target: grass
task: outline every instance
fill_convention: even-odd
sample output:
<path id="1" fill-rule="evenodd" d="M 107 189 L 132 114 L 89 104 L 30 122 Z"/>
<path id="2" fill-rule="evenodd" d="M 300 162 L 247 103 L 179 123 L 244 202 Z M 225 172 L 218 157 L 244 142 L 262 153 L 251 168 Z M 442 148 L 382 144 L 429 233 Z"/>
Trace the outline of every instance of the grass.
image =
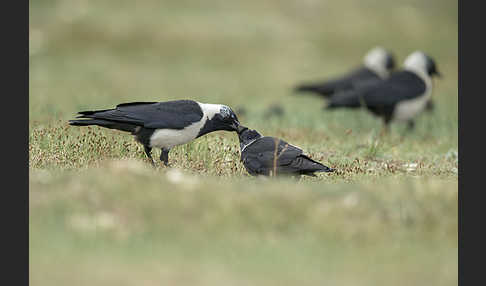
<path id="1" fill-rule="evenodd" d="M 424 179 L 388 179 L 377 185 L 373 182 L 352 184 L 326 182 L 304 184 L 286 180 L 256 180 L 248 178 L 222 178 L 218 180 L 174 170 L 162 172 L 150 168 L 142 162 L 121 160 L 105 163 L 102 174 L 98 169 L 66 172 L 32 171 L 31 176 L 30 224 L 31 234 L 31 280 L 37 284 L 61 283 L 108 285 L 147 285 L 174 284 L 223 285 L 232 284 L 293 285 L 299 283 L 312 284 L 383 285 L 393 283 L 401 285 L 430 283 L 440 285 L 457 283 L 457 182 L 453 180 Z"/>
<path id="2" fill-rule="evenodd" d="M 150 1 L 129 1 L 45 1 L 30 1 L 29 144 L 29 215 L 30 281 L 32 285 L 284 285 L 457 285 L 457 263 L 458 119 L 457 110 L 457 1 L 368 1 L 348 0 L 330 3 L 323 1 Z M 160 101 L 187 98 L 210 103 L 224 103 L 240 111 L 240 122 L 264 135 L 275 136 L 300 147 L 312 158 L 338 170 L 313 177 L 268 179 L 250 177 L 239 160 L 239 147 L 236 135 L 228 132 L 212 133 L 172 150 L 168 159 L 173 168 L 150 168 L 140 145 L 130 136 L 113 130 L 71 127 L 66 123 L 78 110 L 104 108 L 131 101 Z M 364 110 L 323 112 L 324 100 L 308 95 L 293 95 L 290 88 L 298 82 L 339 75 L 358 63 L 366 51 L 378 43 L 394 51 L 400 64 L 410 52 L 420 48 L 434 57 L 445 78 L 435 81 L 434 97 L 437 110 L 419 116 L 414 132 L 407 132 L 405 124 L 394 124 L 388 136 L 379 136 L 382 122 Z M 276 103 L 284 109 L 283 116 L 265 117 L 266 111 Z"/>

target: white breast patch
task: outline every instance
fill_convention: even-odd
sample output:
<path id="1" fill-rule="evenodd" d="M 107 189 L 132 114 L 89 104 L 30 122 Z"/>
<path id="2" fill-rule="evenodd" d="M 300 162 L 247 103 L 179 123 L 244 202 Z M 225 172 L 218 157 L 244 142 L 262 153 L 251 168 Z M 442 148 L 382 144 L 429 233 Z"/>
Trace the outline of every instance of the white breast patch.
<path id="1" fill-rule="evenodd" d="M 150 147 L 162 148 L 169 149 L 175 146 L 179 145 L 184 144 L 196 138 L 200 130 L 204 125 L 206 121 L 206 117 L 202 120 L 194 123 L 180 130 L 172 129 L 156 129 L 150 139 Z"/>
<path id="2" fill-rule="evenodd" d="M 395 107 L 393 114 L 393 120 L 402 121 L 406 121 L 414 117 L 424 109 L 427 102 L 431 95 L 430 88 L 422 95 L 416 98 L 409 100 L 399 102 Z"/>
<path id="3" fill-rule="evenodd" d="M 219 111 L 219 105 L 207 104 L 199 103 L 203 112 L 203 116 L 201 120 L 197 122 L 195 122 L 181 130 L 173 129 L 156 129 L 152 135 L 150 139 L 150 147 L 154 148 L 162 148 L 169 149 L 175 146 L 180 145 L 187 143 L 196 138 L 199 133 L 201 129 L 205 124 L 208 119 L 212 118 L 217 111 Z"/>
<path id="4" fill-rule="evenodd" d="M 393 120 L 402 121 L 408 120 L 412 118 L 422 111 L 425 107 L 427 102 L 432 94 L 432 82 L 430 78 L 427 73 L 423 71 L 422 63 L 420 62 L 416 64 L 409 59 L 408 65 L 404 69 L 414 73 L 418 76 L 425 82 L 426 88 L 424 93 L 418 97 L 413 99 L 399 102 L 395 107 L 393 114 Z"/>

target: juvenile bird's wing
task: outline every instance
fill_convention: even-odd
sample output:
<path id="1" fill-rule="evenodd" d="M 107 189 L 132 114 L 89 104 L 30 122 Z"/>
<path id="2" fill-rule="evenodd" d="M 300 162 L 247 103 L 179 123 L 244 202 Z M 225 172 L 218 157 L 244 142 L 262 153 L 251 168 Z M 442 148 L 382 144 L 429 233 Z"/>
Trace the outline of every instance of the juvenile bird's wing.
<path id="1" fill-rule="evenodd" d="M 277 174 L 285 174 L 289 175 L 303 174 L 312 176 L 314 172 L 333 172 L 331 168 L 327 167 L 303 154 L 301 149 L 290 144 L 280 139 L 272 137 L 262 137 L 247 147 L 242 154 L 242 160 L 247 171 L 253 175 L 268 175 L 275 170 Z M 275 161 L 275 154 L 277 155 L 277 159 Z"/>
<path id="2" fill-rule="evenodd" d="M 284 165 L 288 165 L 298 156 L 302 154 L 302 150 L 278 138 L 270 137 L 266 137 L 258 139 L 246 148 L 242 154 L 242 160 L 249 173 L 263 174 L 267 175 L 273 170 L 275 162 L 277 167 Z M 275 161 L 275 154 L 277 154 L 277 160 Z"/>
<path id="3" fill-rule="evenodd" d="M 81 118 L 91 118 L 132 124 L 149 128 L 181 129 L 202 119 L 203 113 L 198 103 L 191 100 L 176 100 L 178 101 L 158 102 L 137 102 L 120 104 L 114 109 L 91 111 L 85 111 L 79 112 Z"/>
<path id="4" fill-rule="evenodd" d="M 330 172 L 334 171 L 334 170 L 318 162 L 313 160 L 305 155 L 302 154 L 298 156 L 293 160 L 292 160 L 290 164 L 284 166 L 280 166 L 279 170 L 281 173 L 296 174 L 294 173 L 310 175 L 312 176 L 314 172 Z"/>

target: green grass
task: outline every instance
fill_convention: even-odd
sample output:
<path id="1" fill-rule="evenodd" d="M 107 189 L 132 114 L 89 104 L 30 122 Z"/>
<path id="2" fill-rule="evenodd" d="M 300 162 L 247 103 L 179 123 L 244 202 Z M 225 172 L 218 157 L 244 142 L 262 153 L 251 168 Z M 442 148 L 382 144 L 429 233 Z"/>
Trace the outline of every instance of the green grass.
<path id="1" fill-rule="evenodd" d="M 235 285 L 293 285 L 300 283 L 319 285 L 325 282 L 335 285 L 435 284 L 440 285 L 457 283 L 457 181 L 430 179 L 395 179 L 355 184 L 325 182 L 305 184 L 284 179 L 276 181 L 245 178 L 223 178 L 218 180 L 174 170 L 164 171 L 153 170 L 141 162 L 124 160 L 107 163 L 101 169 L 61 172 L 31 171 L 30 227 L 31 233 L 31 280 L 37 284 L 59 283 L 109 285 L 158 285 L 162 284 Z"/>
<path id="2" fill-rule="evenodd" d="M 457 69 L 457 1 L 333 1 L 141 1 L 50 1 L 30 1 L 29 144 L 29 215 L 30 281 L 32 285 L 431 285 L 457 285 L 458 96 Z M 265 135 L 279 137 L 304 149 L 307 154 L 338 171 L 299 179 L 249 177 L 240 161 L 237 135 L 227 132 L 212 133 L 172 150 L 169 159 L 172 168 L 150 168 L 142 149 L 129 134 L 95 127 L 84 128 L 70 127 L 67 123 L 79 110 L 105 108 L 128 101 L 160 101 L 176 99 L 189 99 L 247 109 L 239 121 Z M 405 124 L 394 124 L 389 135 L 380 137 L 381 121 L 363 110 L 323 112 L 324 100 L 308 95 L 292 95 L 291 87 L 301 81 L 335 76 L 358 64 L 366 50 L 380 44 L 394 51 L 400 64 L 411 51 L 421 49 L 433 56 L 445 78 L 435 81 L 435 112 L 422 114 L 416 121 L 416 130 L 408 134 Z M 277 102 L 286 111 L 282 117 L 264 118 L 265 110 Z M 161 151 L 153 150 L 157 159 Z"/>

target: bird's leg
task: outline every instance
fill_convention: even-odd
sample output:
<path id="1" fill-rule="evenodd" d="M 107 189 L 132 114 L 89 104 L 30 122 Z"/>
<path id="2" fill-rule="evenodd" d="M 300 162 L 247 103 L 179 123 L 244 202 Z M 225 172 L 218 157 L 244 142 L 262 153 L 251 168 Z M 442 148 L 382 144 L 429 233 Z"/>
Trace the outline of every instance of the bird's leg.
<path id="1" fill-rule="evenodd" d="M 390 132 L 390 128 L 389 126 L 391 119 L 392 118 L 386 117 L 385 116 L 384 121 L 383 127 L 380 133 L 380 137 L 385 135 L 389 133 Z"/>
<path id="2" fill-rule="evenodd" d="M 414 130 L 415 126 L 415 121 L 413 120 L 409 120 L 407 123 L 407 130 L 410 131 Z"/>
<path id="3" fill-rule="evenodd" d="M 147 157 L 149 158 L 152 165 L 153 166 L 155 167 L 155 164 L 152 157 L 151 152 L 152 148 L 144 145 L 144 150 Z"/>
<path id="4" fill-rule="evenodd" d="M 426 104 L 425 110 L 429 111 L 430 112 L 434 110 L 435 106 L 435 105 L 432 99 L 429 99 Z"/>
<path id="5" fill-rule="evenodd" d="M 168 149 L 162 148 L 162 153 L 161 151 L 160 160 L 165 164 L 163 165 L 168 166 L 168 157 L 170 149 Z"/>

